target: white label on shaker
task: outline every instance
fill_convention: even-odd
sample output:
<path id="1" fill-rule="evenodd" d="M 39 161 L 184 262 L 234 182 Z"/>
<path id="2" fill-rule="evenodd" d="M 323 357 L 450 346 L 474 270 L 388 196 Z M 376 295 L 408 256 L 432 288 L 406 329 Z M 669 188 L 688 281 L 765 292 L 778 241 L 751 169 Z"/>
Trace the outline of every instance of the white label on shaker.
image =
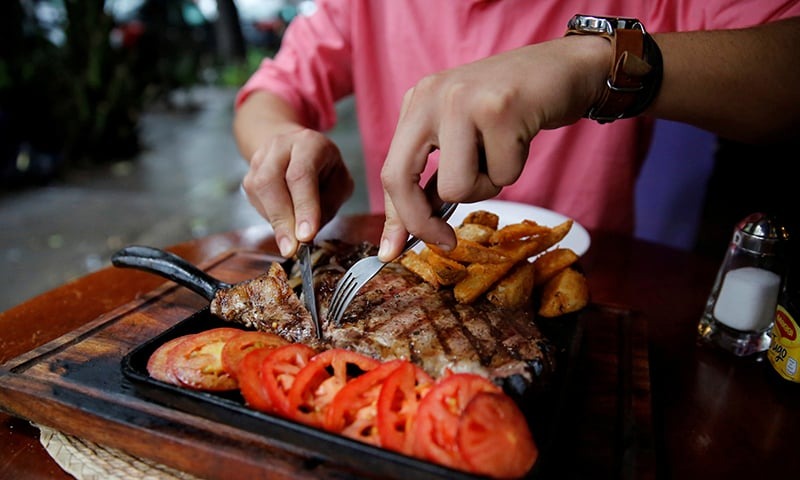
<path id="1" fill-rule="evenodd" d="M 780 283 L 780 276 L 770 271 L 753 267 L 745 267 L 730 271 L 725 275 L 719 296 L 714 308 L 714 315 L 719 321 L 732 328 L 742 331 L 760 331 L 768 327 L 774 319 L 776 309 Z"/>

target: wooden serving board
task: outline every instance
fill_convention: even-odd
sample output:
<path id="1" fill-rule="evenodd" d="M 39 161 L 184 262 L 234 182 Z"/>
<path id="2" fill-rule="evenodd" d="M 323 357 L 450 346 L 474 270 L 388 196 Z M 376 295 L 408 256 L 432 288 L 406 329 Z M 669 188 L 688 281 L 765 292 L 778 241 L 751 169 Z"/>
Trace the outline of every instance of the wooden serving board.
<path id="1" fill-rule="evenodd" d="M 307 443 L 286 441 L 236 426 L 217 417 L 176 409 L 145 396 L 122 374 L 121 361 L 133 349 L 208 306 L 208 301 L 187 289 L 167 281 L 164 286 L 139 299 L 102 316 L 80 328 L 4 364 L 0 370 L 0 407 L 13 415 L 209 479 L 284 478 L 359 478 L 375 476 L 393 476 L 380 468 L 381 458 L 363 455 L 363 462 L 344 461 L 331 452 L 320 453 L 312 435 Z M 593 306 L 585 311 L 580 361 L 571 369 L 559 429 L 545 466 L 565 478 L 590 476 L 615 477 L 653 470 L 651 419 L 645 324 L 642 319 L 624 309 Z M 270 262 L 281 259 L 263 253 L 232 251 L 201 267 L 214 277 L 231 284 L 252 278 L 264 271 Z"/>

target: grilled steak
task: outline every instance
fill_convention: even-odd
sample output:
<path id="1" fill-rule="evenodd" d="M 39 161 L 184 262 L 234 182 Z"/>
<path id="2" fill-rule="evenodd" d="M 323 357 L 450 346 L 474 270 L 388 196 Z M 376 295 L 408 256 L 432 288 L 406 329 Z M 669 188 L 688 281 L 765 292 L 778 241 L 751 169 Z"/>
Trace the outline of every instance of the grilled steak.
<path id="1" fill-rule="evenodd" d="M 554 368 L 554 349 L 533 321 L 532 310 L 501 310 L 484 300 L 467 305 L 457 303 L 450 289 L 437 290 L 397 263 L 389 264 L 358 293 L 346 312 L 339 328 L 327 320 L 328 306 L 336 283 L 347 267 L 365 255 L 374 253 L 374 247 L 367 244 L 352 246 L 339 243 L 326 243 L 317 251 L 314 275 L 317 298 L 324 329 L 324 339 L 320 342 L 314 334 L 312 318 L 290 286 L 289 279 L 278 264 L 274 264 L 266 274 L 218 292 L 211 304 L 211 312 L 218 316 L 262 330 L 273 331 L 291 341 L 307 343 L 318 348 L 347 348 L 379 359 L 408 358 L 437 378 L 449 371 L 479 373 L 501 383 L 511 377 L 529 384 L 544 371 L 551 372 Z"/>

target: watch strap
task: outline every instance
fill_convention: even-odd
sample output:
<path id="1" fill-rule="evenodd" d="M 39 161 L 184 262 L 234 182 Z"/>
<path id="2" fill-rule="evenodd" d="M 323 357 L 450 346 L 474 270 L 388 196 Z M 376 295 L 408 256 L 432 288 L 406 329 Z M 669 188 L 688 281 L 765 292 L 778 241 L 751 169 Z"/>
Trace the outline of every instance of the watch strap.
<path id="1" fill-rule="evenodd" d="M 606 86 L 600 99 L 587 113 L 588 117 L 602 122 L 605 119 L 617 119 L 629 111 L 636 101 L 636 95 L 644 88 L 642 78 L 652 69 L 643 59 L 643 32 L 633 29 L 617 29 L 615 35 L 605 37 L 611 41 L 613 55 L 609 74 L 606 81 Z"/>
<path id="2" fill-rule="evenodd" d="M 601 123 L 608 123 L 618 119 L 628 118 L 641 114 L 650 104 L 660 88 L 662 73 L 662 61 L 660 51 L 652 38 L 637 21 L 632 23 L 640 28 L 617 28 L 609 33 L 605 32 L 601 33 L 574 29 L 569 29 L 566 34 L 592 34 L 602 36 L 610 41 L 612 49 L 611 65 L 605 88 L 599 100 L 586 112 L 585 116 Z"/>

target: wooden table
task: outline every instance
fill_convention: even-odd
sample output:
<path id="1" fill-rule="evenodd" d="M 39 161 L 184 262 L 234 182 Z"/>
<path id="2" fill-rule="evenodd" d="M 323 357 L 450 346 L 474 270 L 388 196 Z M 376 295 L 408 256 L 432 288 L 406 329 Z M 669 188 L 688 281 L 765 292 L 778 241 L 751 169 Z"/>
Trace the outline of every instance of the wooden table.
<path id="1" fill-rule="evenodd" d="M 592 232 L 592 246 L 580 262 L 589 280 L 593 305 L 604 312 L 596 322 L 586 322 L 582 345 L 558 450 L 565 478 L 580 478 L 592 473 L 599 477 L 670 478 L 781 478 L 788 472 L 800 472 L 800 461 L 795 444 L 800 431 L 800 387 L 772 377 L 767 361 L 740 359 L 696 343 L 696 326 L 718 267 L 718 259 L 706 259 L 650 243 Z M 44 294 L 0 314 L 0 366 L 60 338 L 69 338 L 89 324 L 166 289 L 164 279 L 144 272 L 108 267 Z M 51 459 L 38 442 L 38 432 L 26 419 L 40 421 L 51 417 L 34 409 L 0 414 L 1 478 L 70 478 Z M 277 252 L 269 230 L 256 227 L 183 243 L 168 249 L 197 265 L 209 265 L 229 251 Z M 326 228 L 323 236 L 348 240 L 378 240 L 382 224 L 380 218 L 367 216 L 338 219 Z M 65 431 L 119 447 L 126 429 L 115 424 L 109 427 L 83 411 L 76 422 L 63 421 Z M 202 463 L 194 467 L 144 444 L 167 440 L 163 434 L 132 448 L 136 454 L 153 454 L 157 460 L 213 478 L 226 476 Z M 304 465 L 281 456 L 276 476 L 302 476 Z M 0 382 L 0 406 L 16 403 L 11 396 Z M 333 468 L 306 472 L 308 477 L 342 474 Z M 221 462 L 248 463 L 231 453 Z M 204 304 L 202 298 L 188 306 Z"/>

